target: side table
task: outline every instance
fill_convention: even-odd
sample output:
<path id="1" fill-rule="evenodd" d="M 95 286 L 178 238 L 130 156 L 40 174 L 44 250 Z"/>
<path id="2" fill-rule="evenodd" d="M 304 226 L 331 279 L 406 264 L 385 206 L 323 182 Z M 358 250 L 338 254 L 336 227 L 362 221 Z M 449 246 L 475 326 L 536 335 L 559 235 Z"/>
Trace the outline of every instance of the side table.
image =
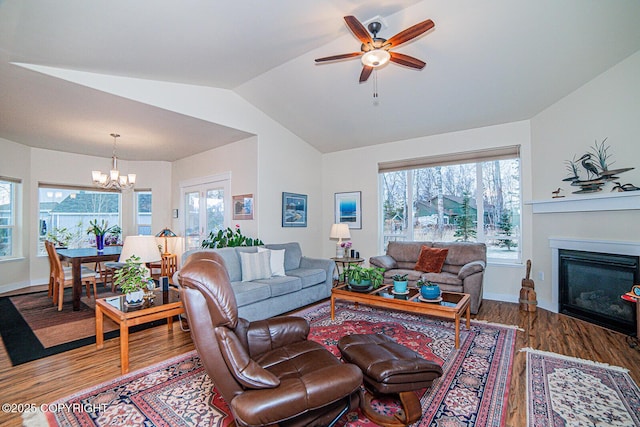
<path id="1" fill-rule="evenodd" d="M 351 265 L 358 265 L 363 262 L 365 262 L 363 258 L 339 257 L 330 258 L 335 261 L 338 272 L 338 284 L 342 284 L 346 283 L 346 276 L 349 270 Z M 342 277 L 342 281 L 340 281 L 340 277 Z"/>
<path id="2" fill-rule="evenodd" d="M 635 297 L 632 293 L 628 293 L 621 296 L 621 298 L 625 300 L 636 304 L 636 334 L 635 338 L 632 336 L 628 336 L 627 341 L 631 347 L 635 347 L 640 349 L 640 297 Z"/>

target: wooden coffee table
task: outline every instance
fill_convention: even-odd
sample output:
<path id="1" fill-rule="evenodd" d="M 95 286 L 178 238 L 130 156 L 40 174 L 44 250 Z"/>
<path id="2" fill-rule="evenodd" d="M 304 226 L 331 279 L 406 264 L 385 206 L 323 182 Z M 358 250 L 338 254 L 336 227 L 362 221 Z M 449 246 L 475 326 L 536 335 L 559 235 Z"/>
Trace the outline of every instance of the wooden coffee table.
<path id="1" fill-rule="evenodd" d="M 459 349 L 460 317 L 466 317 L 466 327 L 470 330 L 470 294 L 443 291 L 441 294 L 442 302 L 421 302 L 419 290 L 415 288 L 409 288 L 407 294 L 399 295 L 393 293 L 393 285 L 385 285 L 377 289 L 366 292 L 351 291 L 347 284 L 332 288 L 331 301 L 331 319 L 334 320 L 335 310 L 335 300 L 339 299 L 368 305 L 426 315 L 453 320 L 455 324 L 455 348 Z"/>
<path id="2" fill-rule="evenodd" d="M 150 322 L 161 319 L 167 319 L 169 332 L 173 331 L 173 317 L 185 312 L 177 290 L 170 287 L 168 291 L 154 291 L 155 297 L 151 303 L 145 301 L 141 306 L 131 307 L 126 304 L 124 295 L 120 296 L 97 299 L 95 311 L 96 315 L 96 349 L 102 349 L 104 344 L 103 325 L 103 315 L 105 315 L 120 325 L 120 344 L 121 374 L 129 372 L 129 327 Z"/>

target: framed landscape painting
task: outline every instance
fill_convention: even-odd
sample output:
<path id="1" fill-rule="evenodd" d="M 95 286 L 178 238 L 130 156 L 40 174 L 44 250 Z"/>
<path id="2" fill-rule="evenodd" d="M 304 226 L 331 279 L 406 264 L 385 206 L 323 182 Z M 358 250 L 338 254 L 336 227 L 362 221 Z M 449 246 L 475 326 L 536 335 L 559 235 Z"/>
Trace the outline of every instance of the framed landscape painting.
<path id="1" fill-rule="evenodd" d="M 254 209 L 253 202 L 253 194 L 245 194 L 243 195 L 238 195 L 232 196 L 233 216 L 233 220 L 248 220 L 253 219 L 253 213 Z"/>
<path id="2" fill-rule="evenodd" d="M 335 223 L 344 223 L 348 224 L 350 229 L 362 229 L 361 218 L 361 191 L 355 192 L 335 193 Z"/>
<path id="3" fill-rule="evenodd" d="M 282 227 L 307 227 L 307 195 L 283 192 L 282 195 Z"/>

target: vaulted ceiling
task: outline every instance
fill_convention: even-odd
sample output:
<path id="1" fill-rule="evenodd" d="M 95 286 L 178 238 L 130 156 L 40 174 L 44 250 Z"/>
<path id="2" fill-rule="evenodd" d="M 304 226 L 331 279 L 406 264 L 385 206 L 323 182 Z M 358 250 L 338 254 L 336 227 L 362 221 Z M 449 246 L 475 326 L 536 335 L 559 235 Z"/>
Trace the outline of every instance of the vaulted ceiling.
<path id="1" fill-rule="evenodd" d="M 531 117 L 640 49 L 640 2 L 633 0 L 502 0 L 451 1 L 385 0 L 358 2 L 353 0 L 203 1 L 136 0 L 44 2 L 40 0 L 0 0 L 0 137 L 30 146 L 108 157 L 112 154 L 109 133 L 119 132 L 118 157 L 125 159 L 173 160 L 247 137 L 247 132 L 151 106 L 35 71 L 22 64 L 230 89 L 323 153 L 440 133 L 516 121 Z M 358 58 L 322 64 L 314 64 L 314 58 L 358 51 L 360 44 L 344 23 L 345 15 L 353 15 L 363 22 L 381 18 L 383 28 L 378 36 L 387 38 L 418 22 L 432 18 L 435 28 L 396 50 L 426 61 L 426 67 L 420 71 L 393 64 L 384 66 L 364 84 L 357 83 L 362 66 Z M 376 80 L 379 97 L 374 101 L 373 93 Z"/>

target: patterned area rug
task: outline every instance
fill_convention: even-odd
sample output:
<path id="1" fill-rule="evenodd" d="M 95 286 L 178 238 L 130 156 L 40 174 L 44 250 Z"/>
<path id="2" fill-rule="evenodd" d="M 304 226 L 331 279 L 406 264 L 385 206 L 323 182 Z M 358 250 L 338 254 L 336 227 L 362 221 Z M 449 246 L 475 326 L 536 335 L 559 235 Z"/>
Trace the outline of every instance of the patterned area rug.
<path id="1" fill-rule="evenodd" d="M 640 390 L 628 374 L 626 369 L 547 352 L 529 349 L 521 349 L 527 352 L 527 418 L 529 427 L 564 426 L 640 426 Z"/>
<path id="2" fill-rule="evenodd" d="M 418 391 L 423 409 L 423 416 L 414 426 L 504 426 L 515 343 L 515 328 L 472 321 L 471 331 L 462 326 L 460 350 L 454 349 L 454 323 L 417 315 L 374 308 L 362 305 L 356 308 L 351 304 L 336 303 L 336 320 L 330 321 L 329 303 L 322 303 L 296 314 L 308 319 L 311 324 L 310 338 L 323 344 L 334 354 L 339 355 L 336 345 L 339 338 L 350 333 L 384 333 L 427 358 L 443 365 L 444 374 L 430 389 Z M 226 426 L 232 422 L 228 408 L 206 374 L 195 351 L 182 356 L 100 385 L 54 402 L 50 407 L 61 411 L 24 414 L 26 425 L 38 425 L 46 417 L 48 425 L 83 426 L 101 425 Z M 345 425 L 351 427 L 369 427 L 375 425 L 357 410 L 346 417 Z M 379 411 L 393 411 L 397 403 L 379 401 Z M 77 408 L 73 412 L 65 408 Z"/>

